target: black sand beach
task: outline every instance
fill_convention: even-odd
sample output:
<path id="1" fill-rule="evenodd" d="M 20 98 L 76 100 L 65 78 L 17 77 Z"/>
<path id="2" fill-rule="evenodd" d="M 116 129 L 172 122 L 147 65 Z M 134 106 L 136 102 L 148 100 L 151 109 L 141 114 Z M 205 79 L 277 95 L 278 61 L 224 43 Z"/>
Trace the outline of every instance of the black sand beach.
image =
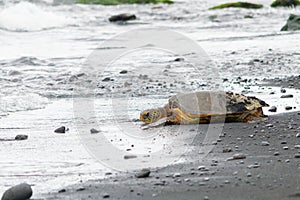
<path id="1" fill-rule="evenodd" d="M 300 112 L 284 114 L 272 116 L 264 121 L 252 123 L 235 123 L 225 124 L 223 132 L 214 149 L 202 160 L 195 162 L 184 164 L 173 165 L 160 169 L 151 169 L 150 177 L 139 179 L 135 177 L 134 173 L 129 173 L 116 177 L 108 177 L 102 180 L 96 180 L 71 186 L 60 192 L 49 194 L 47 199 L 102 199 L 102 198 L 127 200 L 134 199 L 176 199 L 180 200 L 187 199 L 232 199 L 236 200 L 247 199 L 274 199 L 278 200 L 289 199 L 300 199 L 300 120 Z M 247 157 L 243 159 L 231 160 L 226 160 L 236 154 L 241 154 Z"/>

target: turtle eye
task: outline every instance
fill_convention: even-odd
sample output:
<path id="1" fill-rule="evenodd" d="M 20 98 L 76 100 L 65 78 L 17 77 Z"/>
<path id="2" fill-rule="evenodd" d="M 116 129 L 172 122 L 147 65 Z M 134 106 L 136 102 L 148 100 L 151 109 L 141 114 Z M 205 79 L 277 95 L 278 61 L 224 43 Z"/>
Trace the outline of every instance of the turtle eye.
<path id="1" fill-rule="evenodd" d="M 149 112 L 147 112 L 143 114 L 144 119 L 149 118 L 149 114 L 150 116 Z"/>

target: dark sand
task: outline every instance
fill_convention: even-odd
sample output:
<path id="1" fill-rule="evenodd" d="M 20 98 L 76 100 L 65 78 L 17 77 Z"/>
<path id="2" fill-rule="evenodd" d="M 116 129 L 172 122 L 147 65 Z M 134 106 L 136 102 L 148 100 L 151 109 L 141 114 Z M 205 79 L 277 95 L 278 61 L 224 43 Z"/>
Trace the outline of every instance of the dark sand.
<path id="1" fill-rule="evenodd" d="M 102 199 L 104 195 L 109 195 L 109 199 L 120 199 L 124 200 L 141 199 L 198 199 L 233 199 L 237 200 L 246 199 L 274 199 L 278 200 L 289 199 L 300 199 L 300 158 L 295 157 L 300 151 L 296 145 L 300 145 L 300 138 L 295 137 L 300 131 L 300 112 L 284 114 L 269 117 L 266 121 L 251 123 L 236 123 L 226 124 L 223 131 L 224 135 L 220 139 L 213 150 L 205 159 L 190 163 L 174 165 L 159 169 L 152 169 L 149 178 L 137 179 L 133 173 L 128 173 L 121 176 L 92 181 L 71 186 L 61 193 L 52 193 L 47 195 L 47 199 Z M 228 161 L 226 159 L 237 153 L 241 153 L 246 155 L 246 159 Z M 233 152 L 223 153 L 223 149 L 231 148 Z M 204 170 L 198 169 L 199 166 L 206 166 Z M 262 144 L 269 143 L 268 147 Z M 179 177 L 174 177 L 175 173 Z"/>

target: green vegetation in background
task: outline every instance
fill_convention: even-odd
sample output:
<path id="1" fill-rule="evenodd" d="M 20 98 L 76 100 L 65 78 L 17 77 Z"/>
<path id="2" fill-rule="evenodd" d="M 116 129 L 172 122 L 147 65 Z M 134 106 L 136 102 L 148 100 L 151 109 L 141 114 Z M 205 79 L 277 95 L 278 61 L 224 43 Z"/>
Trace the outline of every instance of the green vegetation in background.
<path id="1" fill-rule="evenodd" d="M 150 4 L 163 3 L 172 4 L 173 2 L 173 0 L 77 0 L 77 3 L 84 4 L 95 4 L 108 5 L 112 5 L 129 4 Z"/>
<path id="2" fill-rule="evenodd" d="M 230 3 L 220 4 L 220 5 L 209 8 L 209 10 L 220 9 L 233 7 L 236 8 L 241 8 L 254 9 L 258 9 L 263 7 L 264 6 L 260 4 L 256 4 L 245 2 L 234 2 Z"/>
<path id="3" fill-rule="evenodd" d="M 300 5 L 300 0 L 275 0 L 271 5 L 271 7 L 297 7 L 295 6 Z"/>

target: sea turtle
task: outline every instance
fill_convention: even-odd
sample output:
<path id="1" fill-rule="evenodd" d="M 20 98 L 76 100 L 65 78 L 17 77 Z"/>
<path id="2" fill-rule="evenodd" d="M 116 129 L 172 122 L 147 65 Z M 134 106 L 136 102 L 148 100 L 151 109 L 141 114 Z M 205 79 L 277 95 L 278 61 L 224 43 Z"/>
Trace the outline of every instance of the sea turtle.
<path id="1" fill-rule="evenodd" d="M 169 124 L 198 124 L 214 122 L 247 122 L 252 121 L 257 118 L 262 118 L 267 117 L 263 113 L 262 107 L 270 106 L 263 101 L 255 97 L 250 97 L 240 94 L 230 92 L 214 91 L 201 91 L 198 92 L 176 95 L 170 98 L 168 103 L 163 107 L 146 110 L 140 113 L 140 120 L 148 124 L 160 121 Z"/>

